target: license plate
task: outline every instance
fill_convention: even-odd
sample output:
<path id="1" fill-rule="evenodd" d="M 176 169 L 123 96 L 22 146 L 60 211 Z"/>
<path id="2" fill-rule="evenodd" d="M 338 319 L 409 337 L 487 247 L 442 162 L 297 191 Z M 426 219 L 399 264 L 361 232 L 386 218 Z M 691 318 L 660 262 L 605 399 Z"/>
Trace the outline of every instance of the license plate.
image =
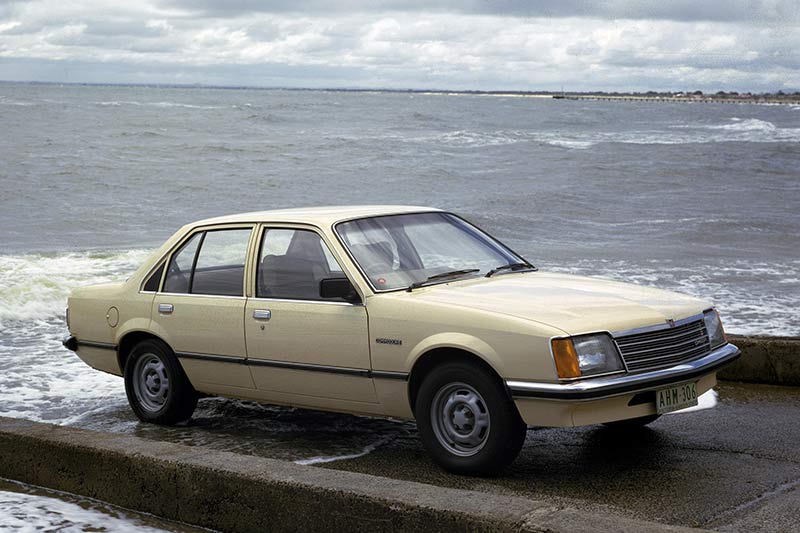
<path id="1" fill-rule="evenodd" d="M 657 413 L 660 414 L 671 412 L 697 405 L 698 401 L 696 382 L 688 382 L 680 385 L 662 389 L 656 391 L 656 403 Z"/>

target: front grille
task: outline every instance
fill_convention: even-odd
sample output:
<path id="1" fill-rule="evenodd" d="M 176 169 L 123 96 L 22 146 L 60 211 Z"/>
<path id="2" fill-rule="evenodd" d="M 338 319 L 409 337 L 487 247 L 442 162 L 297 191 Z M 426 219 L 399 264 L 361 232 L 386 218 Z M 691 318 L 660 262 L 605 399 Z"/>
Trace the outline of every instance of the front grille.
<path id="1" fill-rule="evenodd" d="M 629 372 L 633 372 L 657 369 L 672 366 L 693 360 L 705 355 L 710 352 L 710 343 L 703 318 L 699 320 L 671 328 L 662 329 L 655 331 L 630 334 L 614 338 Z"/>

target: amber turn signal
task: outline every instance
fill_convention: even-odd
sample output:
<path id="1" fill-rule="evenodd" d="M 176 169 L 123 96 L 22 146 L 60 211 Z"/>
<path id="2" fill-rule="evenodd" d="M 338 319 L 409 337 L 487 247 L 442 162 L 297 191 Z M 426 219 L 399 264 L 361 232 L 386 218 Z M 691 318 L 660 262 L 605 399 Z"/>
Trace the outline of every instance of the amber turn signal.
<path id="1" fill-rule="evenodd" d="M 575 378 L 581 376 L 578 357 L 571 339 L 554 339 L 551 341 L 553 354 L 559 378 Z"/>

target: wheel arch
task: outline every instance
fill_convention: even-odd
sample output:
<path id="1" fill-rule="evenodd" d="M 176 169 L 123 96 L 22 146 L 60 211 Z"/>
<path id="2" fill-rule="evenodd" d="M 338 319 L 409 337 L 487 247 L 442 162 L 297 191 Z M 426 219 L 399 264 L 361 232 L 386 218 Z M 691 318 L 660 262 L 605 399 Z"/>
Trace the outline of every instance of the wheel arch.
<path id="1" fill-rule="evenodd" d="M 126 362 L 129 355 L 134 346 L 145 340 L 151 339 L 159 341 L 169 348 L 172 349 L 165 340 L 149 331 L 139 330 L 133 330 L 126 333 L 120 338 L 117 349 L 117 361 L 120 368 L 121 375 L 124 375 Z"/>
<path id="2" fill-rule="evenodd" d="M 495 378 L 511 398 L 510 392 L 505 385 L 501 376 L 495 367 L 483 357 L 468 349 L 458 346 L 439 346 L 430 349 L 421 354 L 415 361 L 409 374 L 408 381 L 408 399 L 411 412 L 415 414 L 415 406 L 418 392 L 425 377 L 435 368 L 443 364 L 454 362 L 468 362 L 482 369 Z"/>

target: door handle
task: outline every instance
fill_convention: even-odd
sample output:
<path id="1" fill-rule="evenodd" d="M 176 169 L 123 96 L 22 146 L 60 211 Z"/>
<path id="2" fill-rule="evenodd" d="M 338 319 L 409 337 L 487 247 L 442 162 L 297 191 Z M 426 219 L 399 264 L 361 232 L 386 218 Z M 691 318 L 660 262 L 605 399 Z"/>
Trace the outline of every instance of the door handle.
<path id="1" fill-rule="evenodd" d="M 158 308 L 159 313 L 166 314 L 170 314 L 174 311 L 174 307 L 173 304 L 165 303 L 159 303 Z"/>
<path id="2" fill-rule="evenodd" d="M 268 321 L 271 319 L 271 311 L 269 310 L 263 310 L 257 309 L 253 311 L 253 318 L 257 320 L 261 320 Z"/>

